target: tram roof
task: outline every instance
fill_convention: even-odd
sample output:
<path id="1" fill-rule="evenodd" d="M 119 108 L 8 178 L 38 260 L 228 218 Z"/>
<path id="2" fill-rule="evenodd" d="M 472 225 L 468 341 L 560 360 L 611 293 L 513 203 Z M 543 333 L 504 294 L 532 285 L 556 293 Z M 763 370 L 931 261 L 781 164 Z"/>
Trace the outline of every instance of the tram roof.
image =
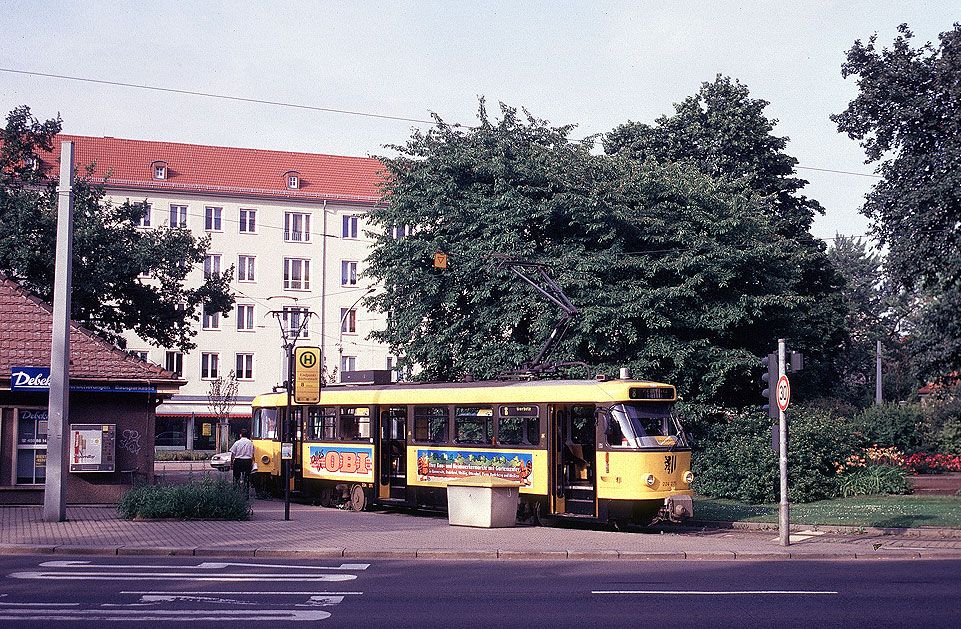
<path id="1" fill-rule="evenodd" d="M 480 403 L 541 403 L 612 402 L 634 400 L 675 401 L 677 392 L 672 385 L 651 381 L 619 380 L 546 380 L 524 381 L 491 381 L 448 383 L 429 382 L 421 383 L 396 383 L 387 385 L 345 384 L 330 385 L 322 388 L 320 405 L 358 405 Z M 283 392 L 260 395 L 253 400 L 254 406 L 281 406 L 286 404 L 287 394 Z M 660 390 L 664 397 L 648 397 L 631 393 L 631 389 Z"/>

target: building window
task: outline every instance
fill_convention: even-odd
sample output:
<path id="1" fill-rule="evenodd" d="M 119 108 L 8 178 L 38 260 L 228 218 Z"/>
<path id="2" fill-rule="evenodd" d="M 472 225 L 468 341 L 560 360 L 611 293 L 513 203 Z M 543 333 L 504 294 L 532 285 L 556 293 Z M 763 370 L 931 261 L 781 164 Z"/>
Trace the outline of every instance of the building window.
<path id="1" fill-rule="evenodd" d="M 357 284 L 357 262 L 353 261 L 342 261 L 342 286 L 352 286 Z"/>
<path id="2" fill-rule="evenodd" d="M 240 209 L 239 231 L 242 233 L 256 233 L 256 217 L 257 211 L 254 209 Z"/>
<path id="3" fill-rule="evenodd" d="M 349 309 L 341 308 L 341 331 L 344 333 L 356 333 L 356 309 Z"/>
<path id="4" fill-rule="evenodd" d="M 410 235 L 411 230 L 409 225 L 403 225 L 393 227 L 390 232 L 393 239 L 399 239 Z"/>
<path id="5" fill-rule="evenodd" d="M 129 350 L 128 354 L 144 362 L 148 361 L 149 352 L 146 350 Z"/>
<path id="6" fill-rule="evenodd" d="M 310 290 L 310 261 L 306 259 L 288 258 L 284 258 L 284 273 L 283 288 L 293 290 Z"/>
<path id="7" fill-rule="evenodd" d="M 352 356 L 341 356 L 341 373 L 348 372 L 352 372 L 356 370 L 356 357 Z"/>
<path id="8" fill-rule="evenodd" d="M 171 205 L 170 207 L 169 224 L 171 228 L 179 228 L 177 227 L 185 228 L 187 225 L 187 206 L 181 205 Z"/>
<path id="9" fill-rule="evenodd" d="M 308 338 L 309 334 L 309 309 L 305 307 L 284 307 L 282 313 L 282 320 L 283 326 L 290 338 Z"/>
<path id="10" fill-rule="evenodd" d="M 151 227 L 151 205 L 141 202 L 135 204 L 134 205 L 142 214 L 137 222 L 138 227 Z"/>
<path id="11" fill-rule="evenodd" d="M 205 231 L 222 231 L 222 207 L 205 207 Z"/>
<path id="12" fill-rule="evenodd" d="M 288 212 L 285 215 L 285 241 L 296 242 L 308 242 L 310 235 L 310 215 L 306 213 Z"/>
<path id="13" fill-rule="evenodd" d="M 174 372 L 178 377 L 182 377 L 183 373 L 183 353 L 179 351 L 167 351 L 165 359 L 165 369 Z"/>
<path id="14" fill-rule="evenodd" d="M 253 380 L 253 354 L 244 353 L 242 354 L 236 354 L 236 368 L 235 373 L 237 378 L 243 380 Z"/>
<path id="15" fill-rule="evenodd" d="M 237 306 L 237 331 L 250 331 L 254 330 L 254 306 L 247 304 L 241 304 Z"/>
<path id="16" fill-rule="evenodd" d="M 299 189 L 299 176 L 296 174 L 287 174 L 287 189 Z"/>
<path id="17" fill-rule="evenodd" d="M 251 282 L 255 281 L 255 257 L 247 255 L 240 255 L 238 261 L 238 281 L 242 281 Z"/>
<path id="18" fill-rule="evenodd" d="M 157 163 L 159 164 L 154 164 L 153 173 L 153 178 L 157 180 L 165 180 L 167 177 L 167 168 L 165 164 L 161 164 Z"/>
<path id="19" fill-rule="evenodd" d="M 343 218 L 343 229 L 342 234 L 343 238 L 358 238 L 358 216 L 345 215 Z"/>
<path id="20" fill-rule="evenodd" d="M 220 274 L 221 264 L 221 256 L 218 254 L 205 255 L 204 262 L 204 268 L 203 275 L 204 279 L 209 279 Z"/>
<path id="21" fill-rule="evenodd" d="M 206 352 L 201 354 L 201 379 L 216 379 L 219 375 L 219 353 L 208 353 Z"/>
<path id="22" fill-rule="evenodd" d="M 219 329 L 219 323 L 220 313 L 215 311 L 211 312 L 205 304 L 204 304 L 202 318 L 202 328 L 206 330 L 214 330 Z"/>

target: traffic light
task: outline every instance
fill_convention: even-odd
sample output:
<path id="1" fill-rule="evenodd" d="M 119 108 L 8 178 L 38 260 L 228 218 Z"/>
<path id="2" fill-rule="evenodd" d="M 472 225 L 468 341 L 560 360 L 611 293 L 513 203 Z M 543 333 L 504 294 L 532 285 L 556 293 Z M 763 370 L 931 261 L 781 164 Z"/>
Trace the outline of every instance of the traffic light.
<path id="1" fill-rule="evenodd" d="M 792 373 L 801 371 L 803 368 L 803 353 L 794 351 L 788 351 L 786 359 L 786 371 Z"/>
<path id="2" fill-rule="evenodd" d="M 779 418 L 779 411 L 777 403 L 777 383 L 779 378 L 778 367 L 778 356 L 775 352 L 762 359 L 762 365 L 768 369 L 761 377 L 765 387 L 762 392 L 762 397 L 766 398 L 768 402 L 763 407 L 771 418 L 775 419 Z"/>

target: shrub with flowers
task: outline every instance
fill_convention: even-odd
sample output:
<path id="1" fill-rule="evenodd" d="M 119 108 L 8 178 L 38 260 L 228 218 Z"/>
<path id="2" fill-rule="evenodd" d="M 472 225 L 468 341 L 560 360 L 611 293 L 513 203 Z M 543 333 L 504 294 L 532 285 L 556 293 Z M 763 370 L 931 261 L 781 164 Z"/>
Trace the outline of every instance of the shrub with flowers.
<path id="1" fill-rule="evenodd" d="M 903 453 L 897 447 L 880 447 L 876 444 L 864 449 L 859 453 L 853 454 L 837 466 L 837 473 L 840 474 L 871 465 L 882 465 L 892 467 L 904 468 L 906 460 Z"/>
<path id="2" fill-rule="evenodd" d="M 961 456 L 942 454 L 932 454 L 919 452 L 910 456 L 905 459 L 904 465 L 908 470 L 914 474 L 938 473 L 951 472 L 961 472 Z"/>

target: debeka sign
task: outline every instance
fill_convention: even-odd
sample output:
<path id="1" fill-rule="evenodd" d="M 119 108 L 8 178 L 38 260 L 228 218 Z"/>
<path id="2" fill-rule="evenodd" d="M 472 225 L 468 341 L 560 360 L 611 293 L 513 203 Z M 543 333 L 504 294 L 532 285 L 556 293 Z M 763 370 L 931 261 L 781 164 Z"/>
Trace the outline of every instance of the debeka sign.
<path id="1" fill-rule="evenodd" d="M 50 369 L 47 367 L 11 367 L 11 390 L 32 391 L 45 391 L 49 390 L 50 380 Z"/>

